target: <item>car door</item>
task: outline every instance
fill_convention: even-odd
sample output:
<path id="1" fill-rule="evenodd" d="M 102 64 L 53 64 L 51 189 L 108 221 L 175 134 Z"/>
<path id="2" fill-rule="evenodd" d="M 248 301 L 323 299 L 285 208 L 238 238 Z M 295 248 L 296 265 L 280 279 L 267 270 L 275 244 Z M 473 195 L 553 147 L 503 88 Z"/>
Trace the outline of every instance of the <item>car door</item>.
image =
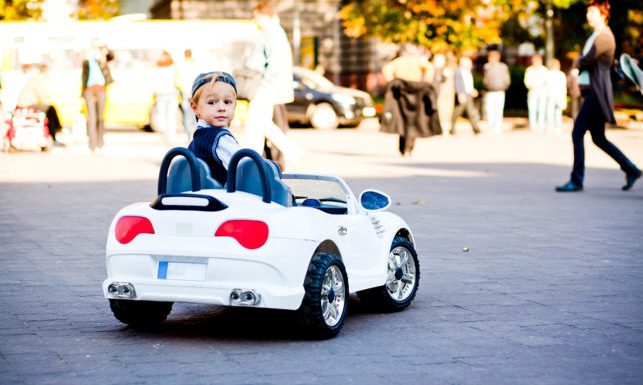
<path id="1" fill-rule="evenodd" d="M 383 268 L 377 265 L 382 258 L 377 258 L 378 254 L 382 252 L 381 247 L 381 239 L 378 235 L 376 225 L 371 221 L 371 217 L 363 213 L 342 215 L 338 220 L 338 227 L 337 229 L 343 253 L 343 259 L 349 275 L 349 280 L 355 284 L 363 280 L 367 280 Z"/>

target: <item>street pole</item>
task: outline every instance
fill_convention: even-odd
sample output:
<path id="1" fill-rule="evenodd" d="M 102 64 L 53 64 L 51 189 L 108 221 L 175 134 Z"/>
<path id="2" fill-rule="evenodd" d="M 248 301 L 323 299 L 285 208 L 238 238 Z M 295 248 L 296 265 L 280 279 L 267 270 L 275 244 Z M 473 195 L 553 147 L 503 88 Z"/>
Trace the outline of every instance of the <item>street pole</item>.
<path id="1" fill-rule="evenodd" d="M 333 75 L 333 81 L 336 85 L 340 85 L 340 69 L 341 69 L 339 61 L 340 61 L 340 33 L 339 10 L 339 1 L 335 1 L 334 7 L 335 13 L 333 20 L 333 58 L 331 67 Z"/>
<path id="2" fill-rule="evenodd" d="M 301 32 L 300 17 L 300 13 L 297 0 L 295 0 L 293 8 L 293 31 L 294 61 L 294 65 L 299 67 L 301 56 Z"/>
<path id="3" fill-rule="evenodd" d="M 553 19 L 554 13 L 552 5 L 552 0 L 547 0 L 546 5 L 546 18 L 545 23 L 546 31 L 546 36 L 545 53 L 546 59 L 545 63 L 547 63 L 554 58 L 554 44 L 553 23 Z"/>

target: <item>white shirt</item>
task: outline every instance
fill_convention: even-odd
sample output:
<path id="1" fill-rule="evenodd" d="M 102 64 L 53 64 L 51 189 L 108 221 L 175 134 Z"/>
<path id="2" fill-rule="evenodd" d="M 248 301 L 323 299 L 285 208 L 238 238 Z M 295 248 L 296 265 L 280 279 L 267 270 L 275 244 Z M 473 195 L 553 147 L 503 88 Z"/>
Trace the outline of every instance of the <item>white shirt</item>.
<path id="1" fill-rule="evenodd" d="M 567 80 L 565 75 L 563 71 L 557 70 L 548 70 L 546 76 L 546 84 L 547 98 L 554 103 L 562 108 L 566 107 L 567 85 Z"/>
<path id="2" fill-rule="evenodd" d="M 238 143 L 233 136 L 229 135 L 223 135 L 219 140 L 215 155 L 221 160 L 225 169 L 227 170 L 232 156 L 241 148 Z"/>
<path id="3" fill-rule="evenodd" d="M 474 87 L 474 83 L 472 74 L 470 70 L 461 67 L 457 70 L 459 70 L 462 78 L 465 89 L 466 94 L 471 95 L 473 94 Z"/>
<path id="4" fill-rule="evenodd" d="M 532 65 L 527 68 L 525 74 L 524 81 L 525 85 L 530 92 L 540 92 L 545 91 L 546 85 L 546 80 L 548 72 L 547 68 L 543 65 Z"/>
<path id="5" fill-rule="evenodd" d="M 291 47 L 284 29 L 281 26 L 278 17 L 269 18 L 263 17 L 257 21 L 262 31 L 262 39 L 261 43 L 265 51 L 265 56 L 268 63 L 264 73 L 264 77 L 260 87 L 270 90 L 273 96 L 273 100 L 274 104 L 284 104 L 294 101 L 293 76 L 293 63 Z M 256 49 L 260 54 L 264 54 L 263 50 Z"/>

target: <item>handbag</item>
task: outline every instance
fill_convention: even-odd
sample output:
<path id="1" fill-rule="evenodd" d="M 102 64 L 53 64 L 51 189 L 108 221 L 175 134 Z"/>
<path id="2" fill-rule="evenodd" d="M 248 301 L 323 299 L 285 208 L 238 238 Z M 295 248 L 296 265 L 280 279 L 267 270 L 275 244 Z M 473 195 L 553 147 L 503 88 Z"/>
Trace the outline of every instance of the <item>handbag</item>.
<path id="1" fill-rule="evenodd" d="M 260 85 L 261 81 L 263 77 L 263 73 L 259 71 L 247 67 L 243 67 L 233 71 L 233 75 L 237 83 L 237 97 L 241 99 L 252 100 L 254 97 Z"/>

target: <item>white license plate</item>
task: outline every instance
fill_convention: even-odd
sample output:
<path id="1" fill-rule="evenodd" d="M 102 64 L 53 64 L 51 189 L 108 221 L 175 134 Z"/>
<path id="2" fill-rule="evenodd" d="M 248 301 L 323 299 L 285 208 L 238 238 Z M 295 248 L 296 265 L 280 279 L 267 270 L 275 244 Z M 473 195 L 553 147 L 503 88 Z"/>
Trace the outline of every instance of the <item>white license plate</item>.
<path id="1" fill-rule="evenodd" d="M 159 261 L 157 276 L 158 279 L 171 280 L 200 281 L 205 281 L 207 269 L 207 264 L 201 263 L 172 262 L 164 261 Z"/>

